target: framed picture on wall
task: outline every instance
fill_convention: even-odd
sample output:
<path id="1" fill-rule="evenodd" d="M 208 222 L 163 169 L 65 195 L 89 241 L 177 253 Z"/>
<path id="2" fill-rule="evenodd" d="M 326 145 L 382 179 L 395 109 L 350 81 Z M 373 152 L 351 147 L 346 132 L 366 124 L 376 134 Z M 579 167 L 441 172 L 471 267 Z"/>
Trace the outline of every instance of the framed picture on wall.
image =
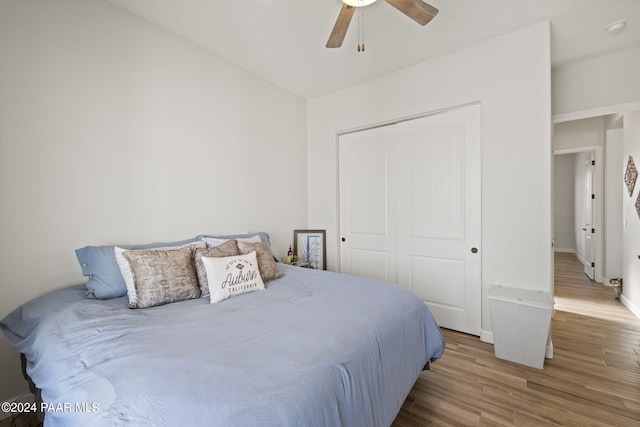
<path id="1" fill-rule="evenodd" d="M 294 255 L 297 256 L 298 264 L 309 268 L 326 270 L 326 234 L 325 230 L 294 230 Z"/>

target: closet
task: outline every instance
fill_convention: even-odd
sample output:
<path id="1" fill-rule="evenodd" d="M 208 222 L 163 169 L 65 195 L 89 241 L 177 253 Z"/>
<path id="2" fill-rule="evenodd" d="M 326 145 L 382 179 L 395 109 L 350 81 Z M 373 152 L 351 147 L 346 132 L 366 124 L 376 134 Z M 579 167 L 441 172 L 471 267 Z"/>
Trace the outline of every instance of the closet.
<path id="1" fill-rule="evenodd" d="M 392 282 L 410 289 L 426 302 L 440 326 L 480 336 L 481 321 L 481 109 L 478 104 L 383 126 L 339 135 L 340 251 L 340 272 Z"/>

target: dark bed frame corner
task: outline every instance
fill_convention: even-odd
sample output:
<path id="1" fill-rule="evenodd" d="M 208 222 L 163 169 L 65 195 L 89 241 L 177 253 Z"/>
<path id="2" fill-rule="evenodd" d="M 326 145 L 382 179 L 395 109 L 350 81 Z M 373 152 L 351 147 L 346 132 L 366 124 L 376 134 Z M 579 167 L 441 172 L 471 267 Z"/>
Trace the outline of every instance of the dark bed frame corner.
<path id="1" fill-rule="evenodd" d="M 37 416 L 39 420 L 43 423 L 45 414 L 42 410 L 42 404 L 41 389 L 37 388 L 35 384 L 31 378 L 28 374 L 26 369 L 27 365 L 27 360 L 26 355 L 20 352 L 21 366 L 23 377 L 27 380 L 30 392 L 35 395 L 35 402 L 37 406 Z"/>

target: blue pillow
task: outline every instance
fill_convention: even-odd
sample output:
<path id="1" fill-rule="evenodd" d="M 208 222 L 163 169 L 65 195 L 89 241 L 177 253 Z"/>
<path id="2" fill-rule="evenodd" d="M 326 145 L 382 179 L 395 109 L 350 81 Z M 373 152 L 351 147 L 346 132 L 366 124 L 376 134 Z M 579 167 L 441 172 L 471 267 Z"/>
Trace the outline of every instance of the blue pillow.
<path id="1" fill-rule="evenodd" d="M 83 276 L 89 278 L 86 285 L 87 289 L 86 295 L 88 298 L 109 299 L 123 296 L 127 294 L 127 289 L 116 260 L 114 251 L 115 245 L 109 246 L 87 246 L 76 250 L 76 255 L 81 267 Z M 178 246 L 194 242 L 200 239 L 197 238 L 190 239 L 177 242 L 161 243 L 160 242 L 141 245 L 117 245 L 125 249 L 148 249 L 167 246 Z"/>

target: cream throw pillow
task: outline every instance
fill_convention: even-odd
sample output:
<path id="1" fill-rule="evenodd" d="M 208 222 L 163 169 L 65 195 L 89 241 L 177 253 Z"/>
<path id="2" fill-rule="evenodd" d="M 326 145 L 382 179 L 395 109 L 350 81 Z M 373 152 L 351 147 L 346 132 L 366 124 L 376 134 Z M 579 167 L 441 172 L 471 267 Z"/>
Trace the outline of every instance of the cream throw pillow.
<path id="1" fill-rule="evenodd" d="M 205 267 L 210 295 L 210 303 L 217 303 L 236 295 L 265 289 L 263 280 L 260 275 L 255 251 L 247 254 L 234 256 L 217 258 L 211 257 L 202 257 L 201 261 Z"/>

